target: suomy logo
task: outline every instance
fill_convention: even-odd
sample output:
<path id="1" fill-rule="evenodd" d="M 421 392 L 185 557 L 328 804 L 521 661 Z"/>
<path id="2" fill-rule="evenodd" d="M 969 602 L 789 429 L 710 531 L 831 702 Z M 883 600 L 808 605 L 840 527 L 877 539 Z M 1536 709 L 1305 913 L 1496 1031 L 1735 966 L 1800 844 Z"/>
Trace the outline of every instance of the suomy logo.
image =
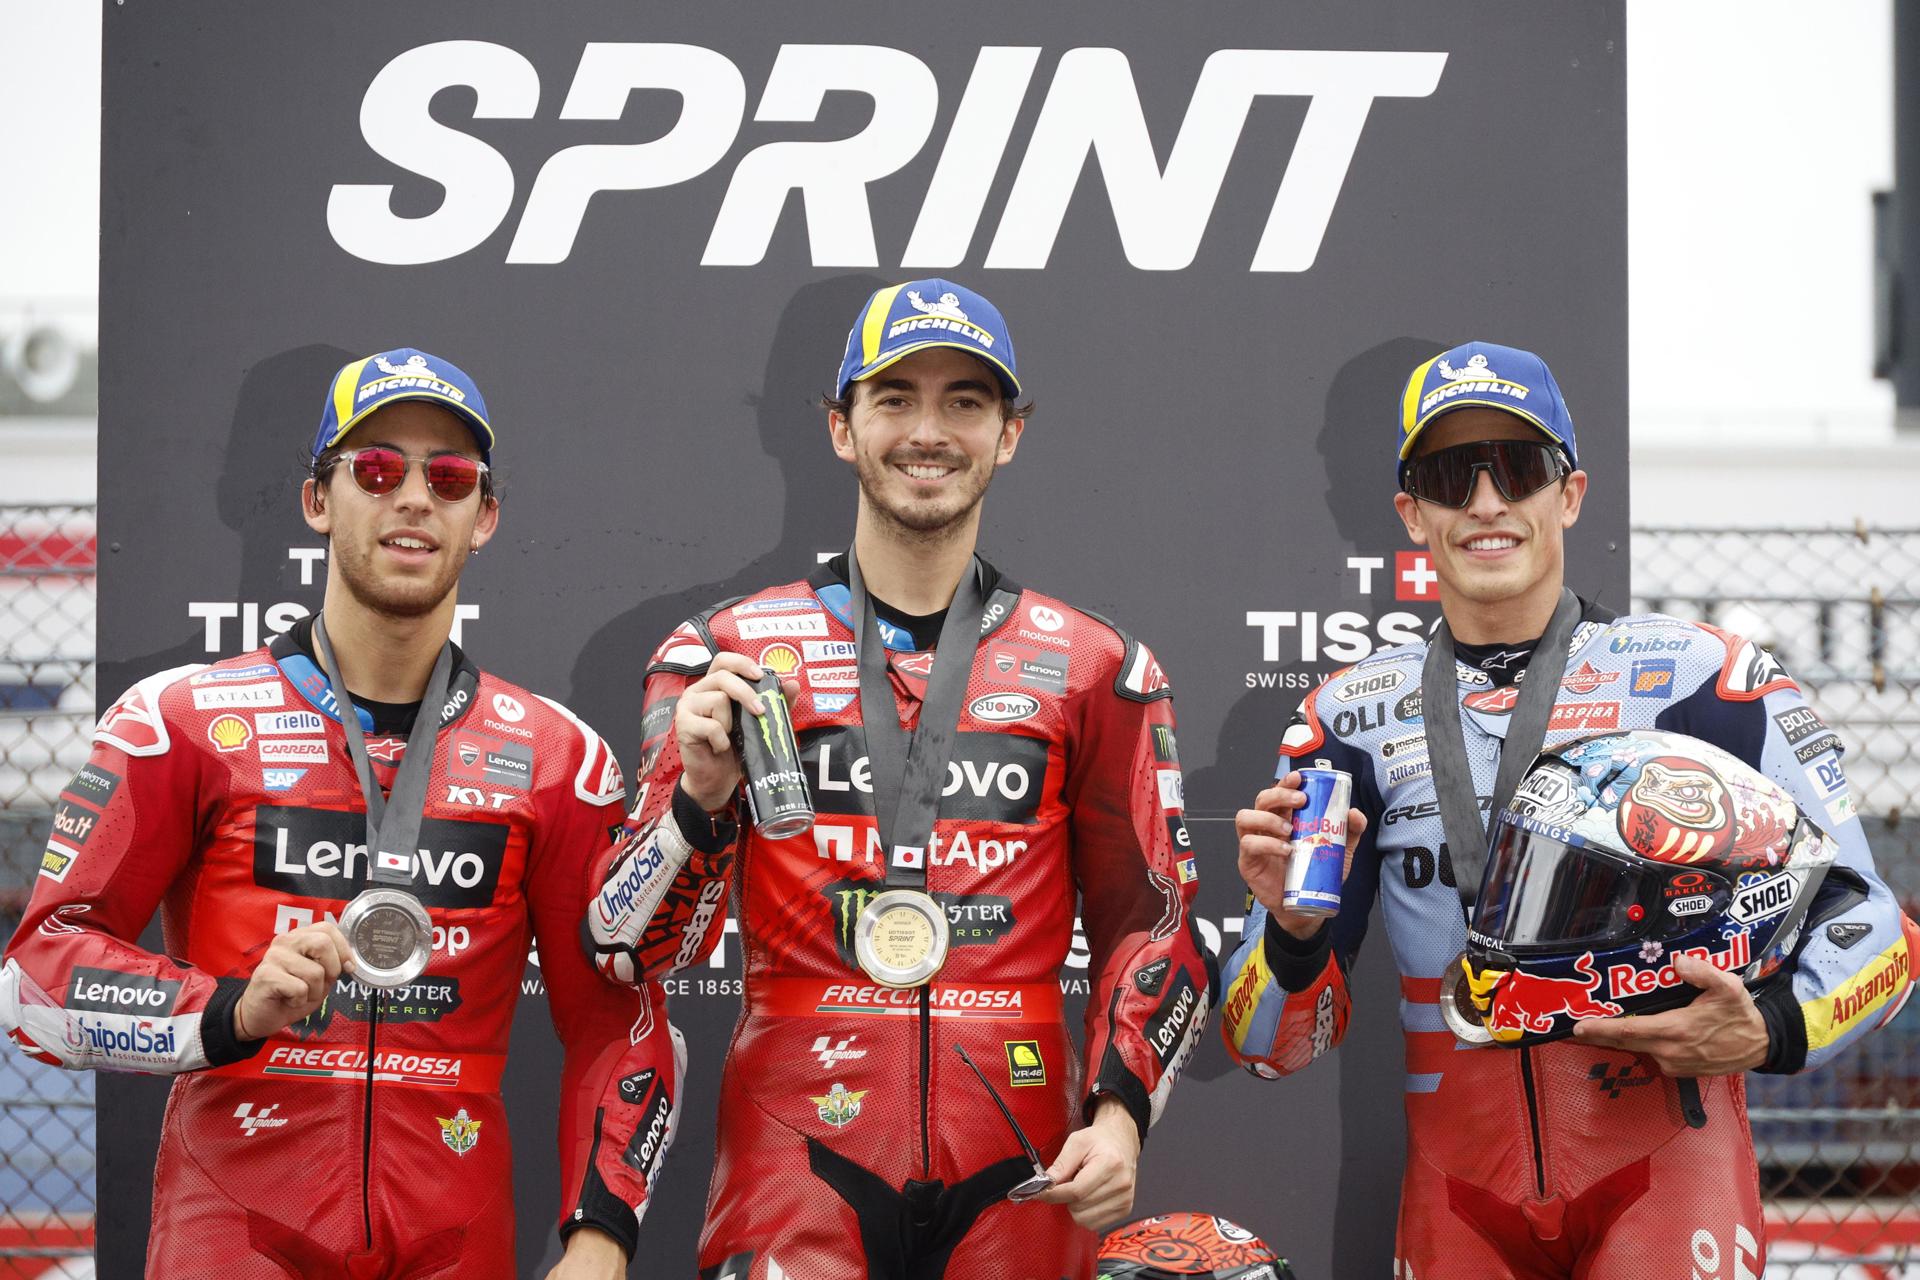
<path id="1" fill-rule="evenodd" d="M 791 193 L 799 192 L 814 267 L 879 267 L 881 260 L 867 190 L 923 153 L 948 101 L 957 105 L 906 245 L 886 255 L 905 269 L 960 265 L 974 243 L 986 243 L 985 268 L 1034 269 L 1046 266 L 1091 153 L 1095 155 L 1124 255 L 1139 270 L 1182 270 L 1191 263 L 1210 224 L 1246 222 L 1212 217 L 1232 159 L 1259 97 L 1310 99 L 1291 149 L 1267 137 L 1248 139 L 1260 155 L 1288 153 L 1248 269 L 1263 272 L 1302 272 L 1312 267 L 1376 98 L 1423 98 L 1436 90 L 1446 52 L 1223 49 L 1203 62 L 1181 121 L 1159 121 L 1171 144 L 1161 165 L 1127 54 L 1112 48 L 1073 48 L 1061 53 L 1043 92 L 990 242 L 978 230 L 1033 88 L 1043 49 L 995 45 L 980 49 L 964 84 L 945 83 L 913 52 L 873 45 L 787 44 L 779 49 L 753 112 L 752 133 L 764 138 L 736 163 L 699 260 L 709 266 L 753 265 L 764 259 Z M 408 48 L 374 74 L 359 105 L 360 131 L 372 152 L 409 175 L 407 192 L 445 191 L 432 212 L 412 217 L 395 212 L 391 169 L 370 163 L 331 190 L 325 215 L 332 238 L 348 255 L 385 265 L 419 264 L 460 257 L 490 240 L 518 204 L 514 164 L 479 135 L 437 121 L 430 109 L 446 88 L 470 88 L 474 121 L 532 120 L 542 113 L 542 76 L 526 54 L 486 41 L 450 40 Z M 548 155 L 534 175 L 504 261 L 553 264 L 569 259 L 589 203 L 597 193 L 651 190 L 692 182 L 733 153 L 750 97 L 741 68 L 719 51 L 688 44 L 595 41 L 585 44 L 557 114 L 561 122 L 618 121 L 651 90 L 678 95 L 678 118 L 663 135 L 638 143 L 580 142 Z M 815 121 L 829 93 L 862 93 L 874 103 L 867 124 L 851 137 L 809 140 L 780 136 Z M 612 196 L 603 217 L 642 218 L 641 199 Z M 1154 68 L 1154 77 L 1184 79 L 1186 68 Z"/>

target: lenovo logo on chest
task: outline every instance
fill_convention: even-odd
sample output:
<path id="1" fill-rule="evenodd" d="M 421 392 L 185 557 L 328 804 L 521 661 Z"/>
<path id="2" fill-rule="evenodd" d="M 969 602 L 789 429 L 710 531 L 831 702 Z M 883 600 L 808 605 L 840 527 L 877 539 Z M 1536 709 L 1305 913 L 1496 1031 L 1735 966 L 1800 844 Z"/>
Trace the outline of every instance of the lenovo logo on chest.
<path id="1" fill-rule="evenodd" d="M 1031 825 L 1042 800 L 1049 751 L 1045 740 L 1016 734 L 960 732 L 956 735 L 938 810 L 938 818 Z M 871 770 L 862 742 L 853 729 L 839 728 L 803 733 L 800 741 L 803 769 L 819 813 L 870 816 L 873 812 Z"/>
<path id="2" fill-rule="evenodd" d="M 260 886 L 298 897 L 348 901 L 366 885 L 369 869 L 364 815 L 337 811 L 262 805 L 257 809 L 253 856 L 254 880 Z M 510 827 L 506 824 L 425 818 L 420 826 L 418 867 L 410 889 L 426 906 L 447 909 L 491 906 L 504 861 Z"/>
<path id="3" fill-rule="evenodd" d="M 749 87 L 739 65 L 716 50 L 685 43 L 586 43 L 555 113 L 556 95 L 527 55 L 499 43 L 453 39 L 409 48 L 372 75 L 358 117 L 367 147 L 388 163 L 359 166 L 356 174 L 377 180 L 333 185 L 325 214 L 333 241 L 354 257 L 391 266 L 442 261 L 474 251 L 522 208 L 505 262 L 551 264 L 569 259 L 590 203 L 600 194 L 604 218 L 655 223 L 658 197 L 610 196 L 689 184 L 731 155 L 744 126 L 758 142 L 736 162 L 703 249 L 686 242 L 667 248 L 715 267 L 762 262 L 792 193 L 799 192 L 813 267 L 879 267 L 869 190 L 937 144 L 939 156 L 905 245 L 888 245 L 884 257 L 906 269 L 961 265 L 975 243 L 986 244 L 986 268 L 1037 269 L 1046 266 L 1090 158 L 1103 178 L 1109 213 L 1080 217 L 1111 217 L 1128 263 L 1142 270 L 1182 270 L 1191 263 L 1210 224 L 1246 225 L 1245 213 L 1216 220 L 1215 207 L 1244 132 L 1259 98 L 1307 98 L 1297 138 L 1249 137 L 1249 152 L 1289 157 L 1264 187 L 1273 193 L 1248 270 L 1295 273 L 1312 267 L 1376 99 L 1426 97 L 1435 91 L 1448 56 L 1445 52 L 1237 49 L 1216 50 L 1199 68 L 1142 68 L 1153 78 L 1194 79 L 1183 118 L 1156 122 L 1171 141 L 1163 162 L 1151 136 L 1129 56 L 1113 48 L 1068 48 L 1039 89 L 1041 47 L 982 47 L 963 83 L 943 83 L 923 59 L 905 50 L 861 44 L 786 44 L 775 58 L 747 125 Z M 678 98 L 678 116 L 664 135 L 636 122 L 637 142 L 582 142 L 557 149 L 529 176 L 480 135 L 523 136 L 512 128 L 452 127 L 429 109 L 455 88 L 470 89 L 474 122 L 557 116 L 561 138 L 573 127 L 596 138 L 630 114 L 629 102 L 665 92 Z M 868 123 L 849 138 L 801 139 L 831 93 L 860 93 L 873 103 Z M 444 196 L 429 214 L 397 214 L 390 165 L 412 175 L 403 190 Z M 1000 170 L 1014 175 L 990 239 L 980 233 Z M 954 103 L 945 137 L 932 137 L 946 103 Z M 1031 132 L 1016 143 L 1015 126 L 1030 114 Z"/>

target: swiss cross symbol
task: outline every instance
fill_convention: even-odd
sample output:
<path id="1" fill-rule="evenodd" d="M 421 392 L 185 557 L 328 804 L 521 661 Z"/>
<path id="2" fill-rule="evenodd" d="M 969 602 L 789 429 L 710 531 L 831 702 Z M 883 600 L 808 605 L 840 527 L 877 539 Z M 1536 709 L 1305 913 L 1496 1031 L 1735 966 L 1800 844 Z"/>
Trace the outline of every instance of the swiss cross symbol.
<path id="1" fill-rule="evenodd" d="M 1437 574 L 1431 566 L 1429 553 L 1422 551 L 1397 551 L 1395 555 L 1395 600 L 1437 600 Z"/>

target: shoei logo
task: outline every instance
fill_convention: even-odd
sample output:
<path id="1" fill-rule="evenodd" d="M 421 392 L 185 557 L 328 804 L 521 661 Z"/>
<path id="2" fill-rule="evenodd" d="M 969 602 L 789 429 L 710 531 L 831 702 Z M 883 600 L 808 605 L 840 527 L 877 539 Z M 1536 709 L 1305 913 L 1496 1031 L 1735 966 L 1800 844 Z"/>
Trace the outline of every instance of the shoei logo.
<path id="1" fill-rule="evenodd" d="M 1148 78 L 1193 83 L 1183 115 L 1154 114 L 1163 145 L 1156 149 L 1128 54 L 1113 48 L 1068 48 L 1043 77 L 1039 46 L 982 47 L 964 81 L 943 82 L 916 53 L 876 45 L 788 44 L 779 48 L 748 124 L 749 89 L 740 67 L 719 51 L 690 44 L 587 41 L 570 75 L 548 67 L 549 84 L 527 54 L 495 42 L 450 39 L 406 49 L 372 75 L 357 112 L 364 141 L 377 158 L 354 164 L 331 189 L 325 213 L 331 238 L 350 256 L 392 266 L 444 261 L 479 249 L 520 209 L 505 262 L 551 264 L 569 260 L 590 202 L 610 229 L 643 218 L 647 198 L 617 194 L 687 185 L 738 153 L 704 246 L 668 243 L 665 251 L 718 267 L 761 263 L 797 190 L 813 267 L 945 268 L 962 264 L 978 242 L 988 269 L 1045 268 L 1094 154 L 1110 214 L 1080 207 L 1080 219 L 1112 217 L 1126 261 L 1140 270 L 1183 270 L 1192 263 L 1209 226 L 1263 224 L 1248 270 L 1292 273 L 1312 268 L 1377 99 L 1429 97 L 1447 62 L 1446 52 L 1224 49 L 1194 67 L 1142 67 Z M 680 99 L 673 126 L 642 143 L 572 142 L 522 170 L 475 132 L 444 122 L 451 89 L 470 90 L 474 120 L 529 120 L 560 103 L 551 136 L 598 135 L 661 89 Z M 910 167 L 931 179 L 904 245 L 877 242 L 868 188 Z M 1289 155 L 1284 167 L 1238 186 L 1271 194 L 1263 221 L 1253 209 L 1217 219 L 1214 211 L 1242 135 L 1255 155 Z M 862 94 L 874 104 L 853 137 L 799 139 L 831 95 Z M 1300 114 L 1253 110 L 1258 98 L 1307 98 L 1303 121 L 1289 142 L 1247 125 Z M 968 323 L 945 298 L 921 301 L 914 323 Z M 1014 175 L 990 237 L 981 233 L 997 175 Z M 399 213 L 433 191 L 435 208 L 419 217 Z M 1033 120 L 1024 141 L 1015 142 L 1017 125 Z M 914 164 L 934 147 L 939 161 Z"/>

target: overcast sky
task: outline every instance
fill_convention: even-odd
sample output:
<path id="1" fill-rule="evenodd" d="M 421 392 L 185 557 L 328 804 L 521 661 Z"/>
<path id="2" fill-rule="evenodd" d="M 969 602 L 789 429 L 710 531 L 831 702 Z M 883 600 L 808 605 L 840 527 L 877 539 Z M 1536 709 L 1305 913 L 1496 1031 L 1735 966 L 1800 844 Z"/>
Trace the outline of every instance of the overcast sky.
<path id="1" fill-rule="evenodd" d="M 1871 378 L 1870 194 L 1892 184 L 1891 0 L 1848 0 L 1810 8 L 1803 0 L 1628 0 L 1631 404 L 1636 447 L 1768 434 L 1879 441 L 1890 435 L 1891 389 Z M 0 327 L 11 328 L 29 302 L 91 326 L 97 280 L 100 7 L 85 0 L 0 0 L 0 117 L 13 125 L 7 180 L 19 186 L 0 202 Z"/>

